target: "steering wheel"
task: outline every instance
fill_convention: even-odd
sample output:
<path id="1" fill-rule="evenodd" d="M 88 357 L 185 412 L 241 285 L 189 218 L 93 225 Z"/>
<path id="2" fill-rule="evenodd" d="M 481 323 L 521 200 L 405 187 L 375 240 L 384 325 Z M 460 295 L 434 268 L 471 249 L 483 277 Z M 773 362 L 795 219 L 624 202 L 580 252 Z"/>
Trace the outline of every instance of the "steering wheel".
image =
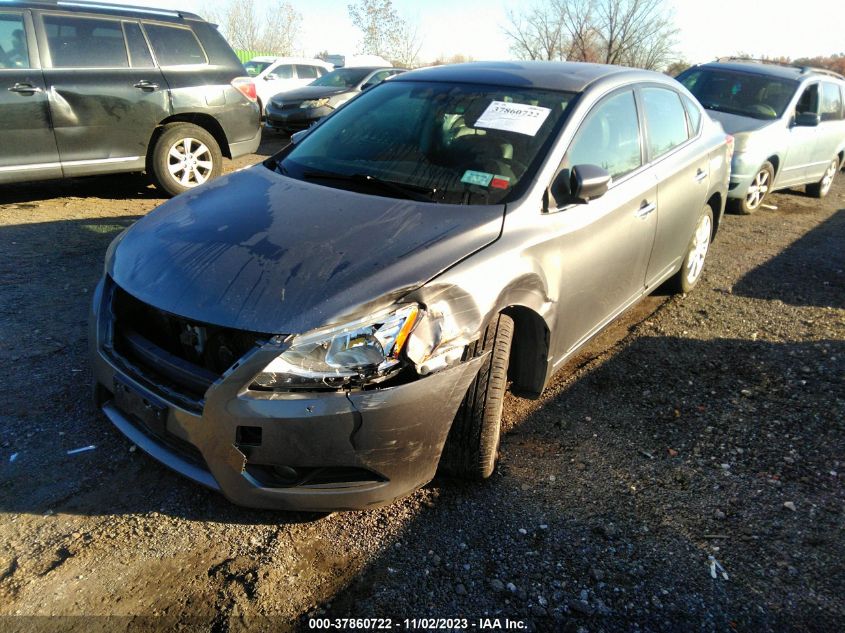
<path id="1" fill-rule="evenodd" d="M 773 118 L 777 118 L 777 113 L 772 107 L 767 104 L 760 103 L 752 105 L 750 109 L 755 112 L 768 117 Z"/>

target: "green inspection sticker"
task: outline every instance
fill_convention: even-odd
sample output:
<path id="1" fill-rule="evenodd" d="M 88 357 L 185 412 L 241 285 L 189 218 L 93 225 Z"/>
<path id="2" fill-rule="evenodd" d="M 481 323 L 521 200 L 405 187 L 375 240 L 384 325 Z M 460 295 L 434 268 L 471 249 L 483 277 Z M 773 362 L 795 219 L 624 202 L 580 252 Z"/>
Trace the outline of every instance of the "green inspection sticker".
<path id="1" fill-rule="evenodd" d="M 467 170 L 461 178 L 461 182 L 484 187 L 488 187 L 493 178 L 493 174 L 483 172 L 479 172 L 471 170 Z"/>

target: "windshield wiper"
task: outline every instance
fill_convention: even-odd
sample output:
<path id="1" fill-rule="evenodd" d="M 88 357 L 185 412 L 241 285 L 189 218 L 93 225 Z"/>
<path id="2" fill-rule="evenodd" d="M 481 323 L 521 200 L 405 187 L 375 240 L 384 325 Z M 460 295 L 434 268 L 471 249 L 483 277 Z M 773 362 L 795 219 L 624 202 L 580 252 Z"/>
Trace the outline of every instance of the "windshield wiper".
<path id="1" fill-rule="evenodd" d="M 303 178 L 314 180 L 336 180 L 375 186 L 392 193 L 402 198 L 410 199 L 422 202 L 433 202 L 432 197 L 438 189 L 406 184 L 402 184 L 365 174 L 350 174 L 315 171 L 307 171 L 302 173 Z"/>

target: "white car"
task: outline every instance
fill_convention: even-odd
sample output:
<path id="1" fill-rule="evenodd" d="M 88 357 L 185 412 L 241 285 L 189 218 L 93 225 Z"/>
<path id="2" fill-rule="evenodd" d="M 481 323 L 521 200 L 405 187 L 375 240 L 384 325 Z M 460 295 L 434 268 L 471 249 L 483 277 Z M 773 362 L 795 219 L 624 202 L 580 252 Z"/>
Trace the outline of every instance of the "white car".
<path id="1" fill-rule="evenodd" d="M 258 100 L 263 112 L 266 105 L 273 96 L 279 93 L 305 86 L 333 69 L 332 65 L 318 59 L 287 57 L 259 56 L 248 61 L 244 65 L 248 75 L 254 79 Z"/>

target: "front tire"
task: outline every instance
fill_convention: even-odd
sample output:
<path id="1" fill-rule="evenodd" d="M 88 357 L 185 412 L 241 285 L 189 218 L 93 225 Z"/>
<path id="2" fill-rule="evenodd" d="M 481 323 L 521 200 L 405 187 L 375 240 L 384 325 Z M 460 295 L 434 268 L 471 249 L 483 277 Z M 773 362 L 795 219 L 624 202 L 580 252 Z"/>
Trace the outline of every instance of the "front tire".
<path id="1" fill-rule="evenodd" d="M 744 215 L 749 215 L 755 213 L 763 203 L 769 192 L 773 183 L 774 177 L 774 168 L 771 163 L 767 161 L 760 168 L 754 178 L 744 198 L 733 203 L 732 208 L 738 213 Z"/>
<path id="2" fill-rule="evenodd" d="M 806 193 L 811 196 L 817 198 L 824 198 L 829 192 L 832 186 L 835 177 L 839 169 L 839 160 L 838 157 L 831 161 L 822 178 L 818 183 L 808 184 L 806 187 Z"/>
<path id="3" fill-rule="evenodd" d="M 481 339 L 468 347 L 467 357 L 472 358 L 490 352 L 467 392 L 451 427 L 441 458 L 441 467 L 447 474 L 471 480 L 480 480 L 488 478 L 495 468 L 500 440 L 502 411 L 507 383 L 507 375 L 514 325 L 512 318 L 500 313 L 486 329 Z"/>
<path id="4" fill-rule="evenodd" d="M 150 160 L 151 171 L 158 187 L 173 197 L 222 175 L 222 153 L 217 141 L 209 132 L 198 126 L 187 123 L 173 123 L 165 126 L 164 130 L 155 143 Z"/>
<path id="5" fill-rule="evenodd" d="M 713 211 L 709 205 L 705 205 L 689 243 L 680 269 L 670 280 L 669 287 L 675 294 L 688 294 L 697 285 L 701 277 L 712 237 L 713 230 Z"/>

